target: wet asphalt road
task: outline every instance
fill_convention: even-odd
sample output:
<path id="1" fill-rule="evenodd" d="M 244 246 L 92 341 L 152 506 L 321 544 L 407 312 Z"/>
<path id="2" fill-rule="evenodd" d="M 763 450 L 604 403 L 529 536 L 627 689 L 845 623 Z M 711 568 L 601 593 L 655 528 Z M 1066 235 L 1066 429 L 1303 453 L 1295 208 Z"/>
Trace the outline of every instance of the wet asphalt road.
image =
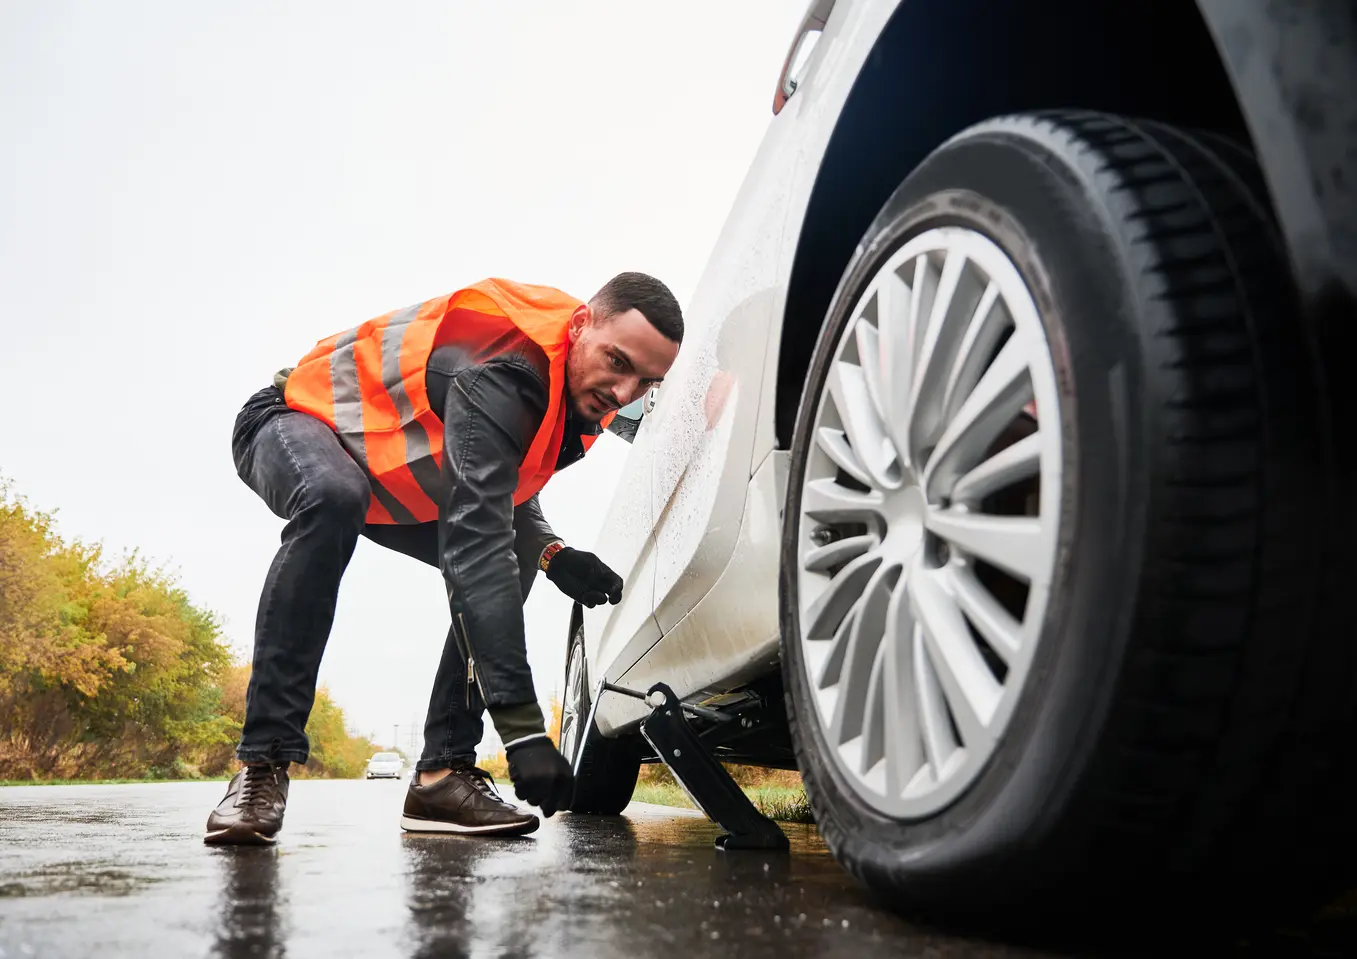
<path id="1" fill-rule="evenodd" d="M 968 937 L 910 923 L 875 904 L 829 856 L 813 827 L 788 825 L 792 854 L 720 853 L 711 846 L 718 828 L 693 812 L 635 804 L 619 819 L 557 815 L 530 837 L 497 840 L 403 834 L 397 824 L 405 782 L 294 781 L 283 839 L 274 849 L 205 847 L 201 842 L 202 822 L 224 789 L 224 783 L 0 788 L 0 957 L 157 956 L 304 956 L 647 957 L 997 957 L 1165 955 L 1173 944 L 1127 950 L 1114 930 L 1094 942 L 1053 951 Z M 1237 955 L 1356 955 L 1344 920 L 1317 933 L 1292 933 L 1228 951 Z"/>

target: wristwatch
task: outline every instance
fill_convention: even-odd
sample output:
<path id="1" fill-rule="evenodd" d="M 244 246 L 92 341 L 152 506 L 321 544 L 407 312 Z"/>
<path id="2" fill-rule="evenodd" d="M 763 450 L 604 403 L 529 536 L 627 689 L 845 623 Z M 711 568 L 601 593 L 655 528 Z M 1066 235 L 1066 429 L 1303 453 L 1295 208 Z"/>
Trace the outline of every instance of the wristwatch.
<path id="1" fill-rule="evenodd" d="M 549 564 L 552 557 L 559 551 L 564 548 L 565 544 L 561 541 L 556 541 L 544 548 L 539 559 L 539 566 L 543 572 L 548 571 Z"/>

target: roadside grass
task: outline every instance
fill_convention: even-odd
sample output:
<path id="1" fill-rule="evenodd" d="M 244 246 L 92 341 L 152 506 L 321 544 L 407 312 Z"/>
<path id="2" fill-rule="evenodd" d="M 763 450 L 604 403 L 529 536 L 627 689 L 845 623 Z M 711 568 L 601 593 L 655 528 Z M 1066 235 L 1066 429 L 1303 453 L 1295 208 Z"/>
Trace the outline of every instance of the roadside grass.
<path id="1" fill-rule="evenodd" d="M 776 821 L 799 823 L 814 823 L 813 813 L 797 772 L 727 764 L 726 768 L 757 809 L 763 814 Z M 632 800 L 640 802 L 695 809 L 693 802 L 664 766 L 659 764 L 644 765 Z"/>
<path id="2" fill-rule="evenodd" d="M 808 798 L 802 787 L 786 787 L 776 786 L 754 787 L 745 786 L 744 790 L 759 811 L 769 818 L 780 822 L 813 824 L 815 820 Z"/>
<path id="3" fill-rule="evenodd" d="M 650 804 L 692 809 L 696 808 L 682 788 L 675 784 L 665 783 L 652 783 L 638 782 L 632 797 L 632 801 Z"/>

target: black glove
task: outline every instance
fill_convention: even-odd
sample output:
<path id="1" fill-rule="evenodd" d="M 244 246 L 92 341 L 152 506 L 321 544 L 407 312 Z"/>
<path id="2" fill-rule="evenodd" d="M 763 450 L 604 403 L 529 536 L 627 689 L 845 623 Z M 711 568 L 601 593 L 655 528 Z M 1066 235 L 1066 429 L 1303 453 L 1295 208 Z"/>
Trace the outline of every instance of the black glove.
<path id="1" fill-rule="evenodd" d="M 549 818 L 557 811 L 567 807 L 572 797 L 573 789 L 573 774 L 569 763 L 548 738 L 541 736 L 507 747 L 508 771 L 518 797 L 531 804 L 540 807 L 544 816 Z"/>
<path id="2" fill-rule="evenodd" d="M 548 559 L 546 575 L 562 592 L 583 605 L 592 608 L 606 601 L 615 604 L 620 602 L 624 581 L 594 554 L 564 546 Z"/>

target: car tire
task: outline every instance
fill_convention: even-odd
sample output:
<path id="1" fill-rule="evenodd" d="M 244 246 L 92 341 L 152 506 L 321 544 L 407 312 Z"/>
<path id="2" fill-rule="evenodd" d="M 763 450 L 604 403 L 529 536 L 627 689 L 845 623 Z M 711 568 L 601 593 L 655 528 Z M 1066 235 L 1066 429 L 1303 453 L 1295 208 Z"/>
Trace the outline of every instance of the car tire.
<path id="1" fill-rule="evenodd" d="M 953 913 L 1026 918 L 1155 904 L 1195 909 L 1208 899 L 1232 897 L 1236 915 L 1253 903 L 1275 911 L 1334 889 L 1351 875 L 1355 819 L 1343 811 L 1352 787 L 1357 683 L 1352 624 L 1341 617 L 1336 596 L 1357 570 L 1333 531 L 1350 527 L 1352 503 L 1343 497 L 1329 396 L 1257 167 L 1247 149 L 1214 136 L 1101 114 L 1067 112 L 995 118 L 955 136 L 914 170 L 879 213 L 841 280 L 814 351 L 792 444 L 782 545 L 781 603 L 783 667 L 794 746 L 815 817 L 834 856 L 866 885 L 897 905 Z M 925 816 L 886 815 L 865 796 L 831 744 L 802 634 L 803 488 L 830 369 L 870 280 L 912 238 L 944 225 L 974 231 L 1000 247 L 1025 283 L 1045 331 L 1061 412 L 1059 521 L 1047 602 L 1021 689 L 992 752 L 963 791 Z"/>
<path id="2" fill-rule="evenodd" d="M 569 810 L 576 813 L 607 815 L 619 815 L 630 802 L 639 776 L 640 752 L 633 739 L 610 739 L 601 735 L 592 721 L 591 711 L 592 705 L 586 678 L 583 626 L 579 624 L 573 632 L 566 662 L 566 675 L 560 740 L 566 757 L 577 771 Z M 580 724 L 579 734 L 571 736 L 565 727 L 572 721 Z"/>

